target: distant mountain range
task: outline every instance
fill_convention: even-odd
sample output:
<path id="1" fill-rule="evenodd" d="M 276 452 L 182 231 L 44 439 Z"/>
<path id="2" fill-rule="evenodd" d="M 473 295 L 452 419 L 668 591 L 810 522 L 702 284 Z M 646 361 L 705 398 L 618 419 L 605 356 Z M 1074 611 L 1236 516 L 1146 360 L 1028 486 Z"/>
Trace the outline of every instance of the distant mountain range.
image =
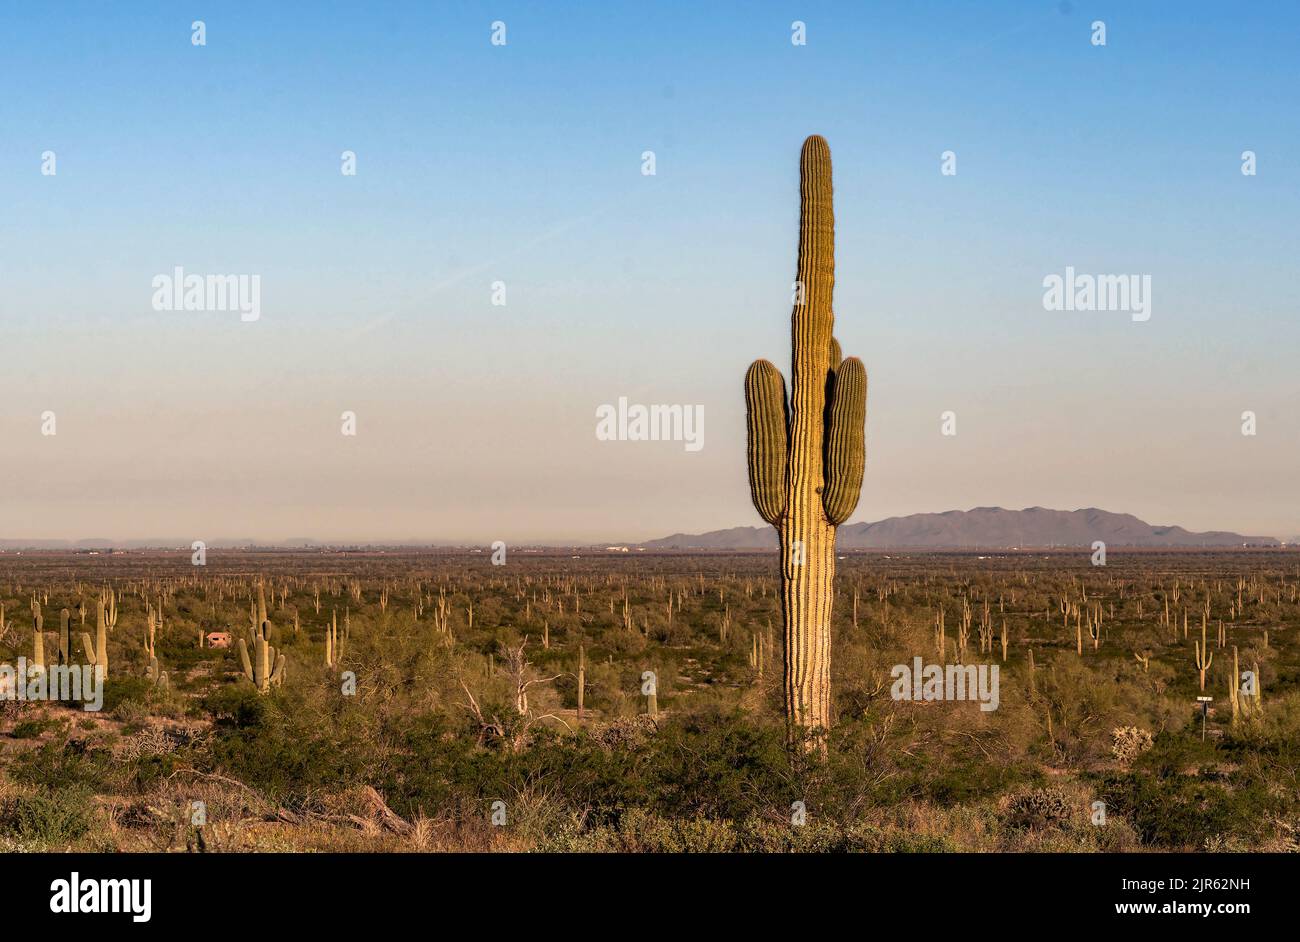
<path id="1" fill-rule="evenodd" d="M 837 543 L 840 550 L 891 549 L 981 549 L 1087 547 L 1099 539 L 1111 547 L 1208 547 L 1279 546 L 1277 538 L 1217 531 L 1195 533 L 1178 526 L 1153 526 L 1129 514 L 1112 513 L 1095 508 L 1063 511 L 1034 507 L 1016 511 L 982 506 L 968 511 L 918 514 L 840 526 Z M 778 546 L 775 531 L 769 526 L 740 527 L 697 534 L 679 534 L 639 543 L 629 541 L 618 546 L 646 550 L 770 550 Z M 280 549 L 337 548 L 378 549 L 417 547 L 448 549 L 472 547 L 473 542 L 423 539 L 388 541 L 327 541 L 301 537 L 276 541 L 247 538 L 212 539 L 206 542 L 208 549 Z M 117 541 L 107 539 L 47 540 L 0 538 L 0 551 L 28 550 L 79 551 L 160 549 L 190 550 L 190 541 L 174 537 Z M 532 540 L 517 547 L 577 547 L 581 544 Z M 615 548 L 593 543 L 587 547 Z"/>
<path id="2" fill-rule="evenodd" d="M 1224 531 L 1192 532 L 1177 526 L 1152 526 L 1132 515 L 1109 512 L 1095 508 L 1064 511 L 1033 507 L 1017 511 L 994 507 L 981 507 L 966 511 L 916 514 L 842 526 L 838 529 L 837 546 L 840 550 L 869 549 L 981 549 L 1087 547 L 1099 539 L 1111 547 L 1209 547 L 1278 546 L 1280 541 L 1272 537 L 1248 536 Z M 678 534 L 636 545 L 648 550 L 727 549 L 773 549 L 778 545 L 775 531 L 771 526 L 734 528 L 698 534 Z"/>

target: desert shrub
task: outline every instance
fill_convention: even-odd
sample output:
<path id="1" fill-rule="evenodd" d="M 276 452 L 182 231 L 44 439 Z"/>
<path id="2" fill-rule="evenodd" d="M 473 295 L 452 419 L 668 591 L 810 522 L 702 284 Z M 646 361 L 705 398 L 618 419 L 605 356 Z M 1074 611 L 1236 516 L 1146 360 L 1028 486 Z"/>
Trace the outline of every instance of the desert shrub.
<path id="1" fill-rule="evenodd" d="M 129 727 L 142 725 L 149 718 L 149 708 L 143 703 L 133 699 L 125 699 L 118 703 L 113 711 L 114 718 L 124 723 Z"/>
<path id="2" fill-rule="evenodd" d="M 999 795 L 1024 781 L 1027 774 L 1016 765 L 991 763 L 981 758 L 937 755 L 929 756 L 918 755 L 907 761 L 904 766 L 913 795 L 937 804 L 948 805 L 975 801 Z"/>
<path id="3" fill-rule="evenodd" d="M 292 804 L 321 788 L 343 788 L 360 784 L 371 784 L 372 770 L 380 764 L 382 750 L 361 722 L 343 721 L 294 709 L 285 710 L 272 701 L 275 697 L 263 697 L 265 713 L 257 725 L 228 725 L 217 729 L 208 746 L 209 759 L 228 776 L 259 789 L 271 797 Z M 235 709 L 238 716 L 250 707 L 248 701 L 240 699 Z"/>
<path id="4" fill-rule="evenodd" d="M 812 816 L 802 825 L 755 816 L 748 819 L 741 825 L 741 850 L 762 853 L 831 853 L 862 852 L 880 849 L 884 841 L 883 834 L 877 829 L 861 825 L 844 826 L 838 822 Z"/>
<path id="5" fill-rule="evenodd" d="M 661 853 L 696 853 L 727 852 L 735 849 L 737 838 L 734 826 L 729 822 L 706 818 L 670 819 L 637 808 L 630 809 L 620 817 L 616 830 L 621 850 L 628 852 Z"/>
<path id="6" fill-rule="evenodd" d="M 102 713 L 113 714 L 124 701 L 131 700 L 141 704 L 148 702 L 153 688 L 152 682 L 144 678 L 136 677 L 126 677 L 122 678 L 106 678 L 103 682 L 103 696 Z"/>
<path id="7" fill-rule="evenodd" d="M 22 842 L 54 848 L 66 845 L 84 836 L 90 829 L 93 818 L 93 809 L 90 791 L 81 786 L 8 797 L 0 807 L 0 829 Z"/>
<path id="8" fill-rule="evenodd" d="M 47 731 L 57 728 L 59 724 L 57 720 L 47 718 L 45 719 L 31 719 L 18 722 L 12 729 L 11 734 L 15 739 L 33 739 L 38 738 Z"/>
<path id="9" fill-rule="evenodd" d="M 221 687 L 204 697 L 202 703 L 203 708 L 213 719 L 218 726 L 232 726 L 237 729 L 255 729 L 261 727 L 266 715 L 266 701 L 248 684 L 238 683 Z"/>
<path id="10" fill-rule="evenodd" d="M 11 776 L 18 782 L 43 789 L 82 788 L 99 793 L 111 792 L 117 780 L 112 754 L 108 749 L 91 745 L 82 740 L 73 739 L 66 741 L 50 741 L 17 757 L 11 768 Z"/>
<path id="11" fill-rule="evenodd" d="M 1255 838 L 1261 834 L 1263 825 L 1278 809 L 1277 800 L 1270 797 L 1265 786 L 1258 782 L 1238 783 L 1235 788 L 1227 781 L 1201 775 L 1171 775 L 1162 777 L 1140 772 L 1105 777 L 1100 790 L 1110 812 L 1122 816 L 1132 827 L 1143 844 L 1171 848 L 1203 849 L 1215 837 Z"/>

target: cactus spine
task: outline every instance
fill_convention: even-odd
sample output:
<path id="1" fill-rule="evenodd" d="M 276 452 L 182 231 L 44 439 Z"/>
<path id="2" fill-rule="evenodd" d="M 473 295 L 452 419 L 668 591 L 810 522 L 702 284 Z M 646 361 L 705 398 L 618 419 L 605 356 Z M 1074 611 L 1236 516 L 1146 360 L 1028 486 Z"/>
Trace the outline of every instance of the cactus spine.
<path id="1" fill-rule="evenodd" d="M 864 432 L 867 378 L 863 363 L 856 358 L 841 360 L 839 343 L 833 338 L 834 230 L 830 150 L 824 138 L 814 135 L 804 142 L 801 158 L 801 201 L 798 271 L 792 317 L 792 392 L 787 402 L 784 379 L 774 364 L 760 358 L 751 365 L 745 377 L 748 430 L 748 462 L 752 499 L 761 517 L 776 528 L 779 535 L 785 650 L 784 679 L 786 714 L 791 740 L 816 746 L 831 723 L 830 688 L 830 624 L 835 566 L 835 529 L 851 515 L 858 501 L 865 464 Z"/>

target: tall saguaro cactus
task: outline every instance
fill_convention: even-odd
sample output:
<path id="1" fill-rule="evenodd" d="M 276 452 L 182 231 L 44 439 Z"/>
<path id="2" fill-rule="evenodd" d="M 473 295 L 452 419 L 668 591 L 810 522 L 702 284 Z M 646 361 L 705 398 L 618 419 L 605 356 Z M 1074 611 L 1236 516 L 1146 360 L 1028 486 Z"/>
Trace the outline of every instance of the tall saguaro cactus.
<path id="1" fill-rule="evenodd" d="M 102 667 L 104 677 L 108 677 L 109 665 L 107 646 L 107 631 L 110 625 L 110 614 L 103 598 L 97 603 L 97 621 L 96 636 L 93 644 L 89 632 L 82 632 L 83 647 L 89 664 Z M 111 610 L 115 613 L 115 608 Z"/>
<path id="2" fill-rule="evenodd" d="M 833 337 L 834 233 L 830 150 L 824 138 L 814 135 L 804 142 L 801 158 L 801 202 L 798 268 L 792 319 L 792 392 L 787 402 L 784 378 L 773 364 L 760 358 L 749 367 L 745 380 L 748 427 L 748 461 L 752 500 L 761 517 L 777 529 L 780 541 L 785 650 L 784 689 L 791 739 L 815 746 L 831 724 L 830 685 L 830 625 L 835 567 L 835 530 L 851 515 L 858 501 L 865 465 L 864 435 L 867 379 L 863 363 L 857 358 L 842 359 L 839 344 Z"/>

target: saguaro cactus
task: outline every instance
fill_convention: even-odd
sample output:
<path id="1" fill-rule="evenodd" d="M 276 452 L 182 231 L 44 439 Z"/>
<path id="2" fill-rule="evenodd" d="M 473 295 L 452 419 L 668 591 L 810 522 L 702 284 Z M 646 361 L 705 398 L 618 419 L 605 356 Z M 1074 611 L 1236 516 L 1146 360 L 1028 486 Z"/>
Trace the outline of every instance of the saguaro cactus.
<path id="1" fill-rule="evenodd" d="M 585 663 L 585 651 L 584 646 L 579 644 L 579 661 L 577 675 L 577 717 L 580 722 L 583 717 L 584 710 L 586 670 Z"/>
<path id="2" fill-rule="evenodd" d="M 1200 691 L 1205 691 L 1206 675 L 1213 661 L 1213 652 L 1209 651 L 1206 641 L 1206 631 L 1204 623 L 1202 629 L 1202 637 L 1199 643 L 1194 641 L 1195 659 L 1195 664 L 1199 674 Z"/>
<path id="3" fill-rule="evenodd" d="M 804 142 L 801 158 L 801 201 L 798 270 L 792 318 L 792 392 L 787 402 L 784 378 L 770 361 L 759 359 L 750 366 L 745 379 L 748 426 L 748 461 L 752 500 L 761 517 L 776 528 L 780 537 L 782 600 L 785 646 L 784 686 L 790 738 L 814 746 L 830 725 L 830 624 L 835 566 L 835 531 L 853 512 L 859 497 L 865 464 L 864 434 L 867 378 L 864 366 L 858 358 L 841 359 L 840 346 L 833 336 L 834 232 L 830 150 L 824 138 L 813 135 Z"/>
<path id="4" fill-rule="evenodd" d="M 32 603 L 33 621 L 33 656 L 30 669 L 31 673 L 44 672 L 45 664 L 43 617 L 39 602 L 33 599 Z"/>
<path id="5" fill-rule="evenodd" d="M 82 632 L 83 647 L 89 664 L 101 666 L 105 679 L 108 675 L 109 667 L 107 648 L 107 632 L 109 625 L 109 617 L 104 599 L 102 598 L 97 604 L 97 621 L 96 638 L 93 644 L 89 632 Z"/>
<path id="6" fill-rule="evenodd" d="M 283 682 L 286 660 L 285 656 L 270 645 L 271 625 L 269 621 L 263 621 L 260 629 L 252 632 L 254 647 L 253 655 L 251 661 L 245 638 L 238 639 L 238 649 L 244 676 L 253 683 L 259 693 L 267 693 L 273 684 L 277 686 Z"/>
<path id="7" fill-rule="evenodd" d="M 161 669 L 159 662 L 156 656 L 151 656 L 146 671 L 146 676 L 154 685 L 162 687 L 167 687 L 169 682 L 167 672 Z"/>
<path id="8" fill-rule="evenodd" d="M 60 613 L 59 643 L 58 656 L 60 665 L 70 665 L 72 656 L 71 644 L 70 611 L 65 607 Z"/>
<path id="9" fill-rule="evenodd" d="M 325 643 L 324 662 L 327 667 L 336 667 L 341 662 L 348 634 L 348 628 L 346 622 L 343 632 L 339 633 L 336 609 L 332 614 L 331 624 L 325 629 Z"/>

